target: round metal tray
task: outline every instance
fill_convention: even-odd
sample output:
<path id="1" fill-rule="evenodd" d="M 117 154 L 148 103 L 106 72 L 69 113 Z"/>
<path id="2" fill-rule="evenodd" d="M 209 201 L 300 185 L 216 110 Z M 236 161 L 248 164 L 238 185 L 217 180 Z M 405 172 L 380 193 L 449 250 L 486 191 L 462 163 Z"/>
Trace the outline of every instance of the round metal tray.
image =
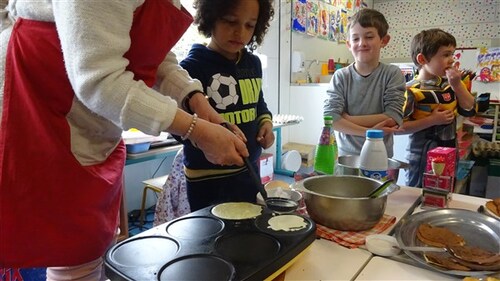
<path id="1" fill-rule="evenodd" d="M 439 227 L 444 227 L 462 236 L 465 240 L 467 245 L 479 247 L 492 252 L 500 253 L 500 224 L 498 220 L 480 213 L 461 209 L 438 209 L 434 210 L 429 210 L 416 213 L 402 220 L 395 233 L 398 243 L 402 246 L 425 246 L 416 236 L 418 226 L 423 223 L 427 223 Z M 424 267 L 448 274 L 462 276 L 477 276 L 490 274 L 495 272 L 487 271 L 469 271 L 447 270 L 427 263 L 422 253 L 416 252 L 405 251 L 406 254 Z"/>

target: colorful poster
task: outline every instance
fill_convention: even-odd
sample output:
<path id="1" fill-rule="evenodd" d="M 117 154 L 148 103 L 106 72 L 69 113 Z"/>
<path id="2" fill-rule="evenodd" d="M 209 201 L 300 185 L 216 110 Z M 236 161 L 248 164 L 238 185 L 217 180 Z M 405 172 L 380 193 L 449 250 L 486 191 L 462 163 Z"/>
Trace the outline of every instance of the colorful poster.
<path id="1" fill-rule="evenodd" d="M 306 0 L 295 0 L 293 1 L 292 18 L 292 29 L 300 33 L 305 33 L 306 29 L 306 19 L 307 15 L 306 6 Z"/>
<path id="2" fill-rule="evenodd" d="M 329 31 L 329 22 L 330 24 L 329 17 L 329 8 L 328 10 L 329 5 L 325 3 L 321 2 L 319 4 L 319 30 L 318 37 L 322 39 L 328 39 Z"/>
<path id="3" fill-rule="evenodd" d="M 329 10 L 329 28 L 328 39 L 331 41 L 337 41 L 340 33 L 340 25 L 339 27 L 340 21 L 340 9 L 336 7 L 330 5 Z"/>
<path id="4" fill-rule="evenodd" d="M 353 10 L 353 14 L 357 12 L 361 9 L 363 8 L 362 6 L 362 2 L 364 1 L 360 0 L 355 0 L 354 6 L 352 12 Z"/>
<path id="5" fill-rule="evenodd" d="M 306 26 L 307 26 L 306 33 L 309 35 L 316 36 L 318 33 L 318 22 L 319 9 L 318 0 L 308 0 L 306 4 L 307 15 Z"/>
<path id="6" fill-rule="evenodd" d="M 360 10 L 364 8 L 367 8 L 368 6 L 364 1 L 360 0 L 355 0 L 355 4 L 352 11 L 352 14 L 356 13 Z"/>
<path id="7" fill-rule="evenodd" d="M 353 6 L 353 0 L 347 0 L 346 6 L 345 7 L 348 11 L 352 11 L 354 7 Z"/>
<path id="8" fill-rule="evenodd" d="M 345 43 L 345 42 L 347 38 L 347 33 L 348 17 L 347 10 L 343 9 L 341 9 L 340 12 L 340 22 L 339 24 L 340 30 L 338 38 L 338 42 Z"/>
<path id="9" fill-rule="evenodd" d="M 487 83 L 492 82 L 500 82 L 500 47 L 487 48 L 483 47 L 484 48 L 480 48 L 477 58 L 477 65 L 478 69 L 474 80 Z"/>

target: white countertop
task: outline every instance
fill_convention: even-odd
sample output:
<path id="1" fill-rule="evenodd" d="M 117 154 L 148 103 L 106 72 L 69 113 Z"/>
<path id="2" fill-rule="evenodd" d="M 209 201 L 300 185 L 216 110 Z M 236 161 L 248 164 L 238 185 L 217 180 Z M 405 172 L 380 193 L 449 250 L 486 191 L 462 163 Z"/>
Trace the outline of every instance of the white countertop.
<path id="1" fill-rule="evenodd" d="M 462 280 L 463 278 L 456 277 L 440 273 L 436 271 L 432 271 L 403 263 L 385 258 L 376 256 L 374 256 L 364 268 L 355 280 L 441 280 Z"/>
<path id="2" fill-rule="evenodd" d="M 360 270 L 371 258 L 372 254 L 366 250 L 361 248 L 355 249 L 349 249 L 329 240 L 321 239 L 317 239 L 302 257 L 295 262 L 291 267 L 286 270 L 285 276 L 285 280 L 348 280 L 353 279 Z M 389 195 L 385 213 L 396 217 L 398 222 L 421 195 L 421 190 L 417 188 L 402 187 L 401 190 Z M 384 232 L 389 233 L 396 224 L 395 224 Z"/>
<path id="3" fill-rule="evenodd" d="M 413 266 L 386 258 L 375 256 L 363 248 L 349 249 L 339 245 L 334 242 L 322 239 L 317 239 L 303 256 L 288 268 L 284 274 L 284 280 L 461 280 L 462 278 L 455 277 Z M 397 220 L 393 226 L 384 232 L 389 233 L 405 214 L 412 211 L 411 209 L 421 194 L 421 188 L 401 187 L 401 190 L 389 195 L 385 214 L 396 216 Z M 475 210 L 490 199 L 475 197 L 457 194 L 453 194 L 449 207 L 462 209 Z M 414 212 L 418 212 L 424 210 L 417 206 Z"/>
<path id="4" fill-rule="evenodd" d="M 291 267 L 286 270 L 285 276 L 285 280 L 330 280 L 334 279 L 341 280 L 347 280 L 352 279 L 371 257 L 371 253 L 362 249 L 349 249 L 339 245 L 331 241 L 323 239 L 317 239 L 301 258 L 296 261 Z"/>

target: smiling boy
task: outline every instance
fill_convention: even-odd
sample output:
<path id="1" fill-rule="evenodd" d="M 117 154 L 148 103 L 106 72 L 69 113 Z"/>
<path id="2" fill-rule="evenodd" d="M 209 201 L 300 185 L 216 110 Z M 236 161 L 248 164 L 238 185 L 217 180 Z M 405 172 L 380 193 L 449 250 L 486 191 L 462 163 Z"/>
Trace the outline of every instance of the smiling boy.
<path id="1" fill-rule="evenodd" d="M 408 149 L 409 153 L 407 157 L 410 164 L 406 185 L 411 186 L 421 186 L 423 174 L 425 168 L 427 151 L 437 146 L 456 147 L 456 121 L 455 117 L 457 113 L 467 117 L 475 115 L 475 100 L 462 81 L 462 74 L 456 66 L 453 56 L 455 51 L 456 41 L 452 35 L 440 29 L 430 29 L 419 32 L 413 39 L 411 45 L 411 52 L 412 60 L 419 70 L 419 75 L 407 83 L 407 104 L 405 110 L 405 119 L 402 131 L 396 133 L 410 134 Z"/>
<path id="2" fill-rule="evenodd" d="M 389 158 L 393 156 L 393 134 L 402 123 L 403 114 L 405 82 L 403 74 L 397 66 L 380 63 L 380 52 L 388 43 L 390 39 L 388 32 L 389 27 L 385 18 L 380 12 L 372 9 L 362 9 L 351 17 L 348 25 L 349 37 L 346 43 L 354 58 L 354 63 L 335 72 L 331 81 L 324 107 L 324 115 L 333 117 L 333 125 L 337 139 L 339 156 L 348 155 L 359 155 L 365 139 L 366 130 L 372 128 L 379 128 L 385 131 L 384 141 Z"/>

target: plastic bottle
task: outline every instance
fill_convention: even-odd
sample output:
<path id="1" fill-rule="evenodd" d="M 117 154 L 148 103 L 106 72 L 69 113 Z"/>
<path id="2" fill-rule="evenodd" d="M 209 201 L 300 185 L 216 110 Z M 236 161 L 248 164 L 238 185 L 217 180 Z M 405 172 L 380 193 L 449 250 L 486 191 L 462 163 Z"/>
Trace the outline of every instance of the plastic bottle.
<path id="1" fill-rule="evenodd" d="M 386 148 L 383 139 L 384 134 L 382 130 L 366 130 L 366 139 L 363 145 L 360 155 L 360 175 L 363 176 L 373 178 L 379 180 L 387 180 L 388 158 Z"/>
<path id="2" fill-rule="evenodd" d="M 314 171 L 325 174 L 333 174 L 337 157 L 337 146 L 333 132 L 332 125 L 333 121 L 331 116 L 324 116 L 324 126 L 316 149 L 314 163 Z"/>

